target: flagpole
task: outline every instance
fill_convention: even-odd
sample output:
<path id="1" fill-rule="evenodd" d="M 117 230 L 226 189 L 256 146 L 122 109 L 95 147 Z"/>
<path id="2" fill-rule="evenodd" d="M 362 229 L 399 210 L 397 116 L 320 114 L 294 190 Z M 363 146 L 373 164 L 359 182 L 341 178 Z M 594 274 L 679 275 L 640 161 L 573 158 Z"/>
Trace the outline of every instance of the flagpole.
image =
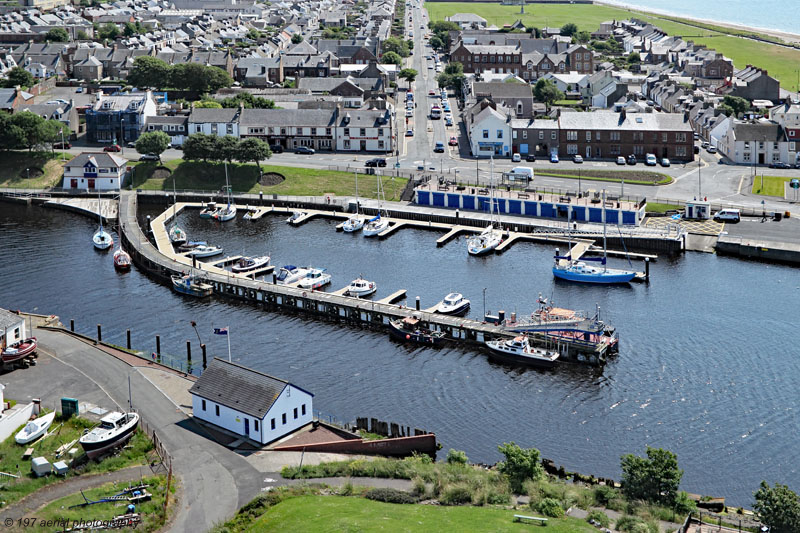
<path id="1" fill-rule="evenodd" d="M 233 362 L 231 360 L 231 355 L 230 336 L 230 326 L 228 326 L 227 329 L 227 336 L 226 334 L 228 345 L 228 350 L 229 362 Z"/>

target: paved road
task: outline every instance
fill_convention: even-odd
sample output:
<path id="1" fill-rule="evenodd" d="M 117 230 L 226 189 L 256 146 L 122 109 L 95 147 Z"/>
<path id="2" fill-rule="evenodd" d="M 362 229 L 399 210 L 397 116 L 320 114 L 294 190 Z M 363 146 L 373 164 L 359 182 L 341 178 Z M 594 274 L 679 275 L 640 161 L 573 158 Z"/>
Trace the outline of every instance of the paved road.
<path id="1" fill-rule="evenodd" d="M 74 397 L 109 408 L 112 402 L 124 407 L 128 402 L 128 378 L 133 392 L 133 403 L 148 424 L 155 429 L 173 459 L 174 472 L 180 478 L 182 493 L 178 510 L 171 527 L 172 532 L 204 531 L 217 522 L 225 520 L 259 493 L 262 485 L 261 474 L 243 458 L 206 437 L 202 430 L 135 369 L 95 348 L 65 334 L 38 329 L 36 333 L 44 352 L 55 354 L 55 359 L 41 354 L 37 366 L 3 375 L 7 396 L 21 399 L 40 396 L 48 407 L 55 405 L 62 396 Z"/>

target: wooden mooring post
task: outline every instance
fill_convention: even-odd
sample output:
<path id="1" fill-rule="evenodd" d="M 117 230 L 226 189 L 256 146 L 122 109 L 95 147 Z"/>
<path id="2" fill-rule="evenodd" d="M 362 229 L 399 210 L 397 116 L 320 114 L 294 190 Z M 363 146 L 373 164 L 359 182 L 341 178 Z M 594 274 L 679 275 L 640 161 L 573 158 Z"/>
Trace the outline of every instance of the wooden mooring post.
<path id="1" fill-rule="evenodd" d="M 131 339 L 131 331 L 132 330 L 128 329 L 126 331 L 126 348 L 130 350 L 132 348 Z"/>

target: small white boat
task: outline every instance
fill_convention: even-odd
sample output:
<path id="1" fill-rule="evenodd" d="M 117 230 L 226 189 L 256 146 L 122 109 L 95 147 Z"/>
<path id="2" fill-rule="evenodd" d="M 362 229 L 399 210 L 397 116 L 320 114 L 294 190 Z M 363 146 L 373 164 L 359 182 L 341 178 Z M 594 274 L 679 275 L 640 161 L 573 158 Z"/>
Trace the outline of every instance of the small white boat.
<path id="1" fill-rule="evenodd" d="M 120 247 L 114 252 L 113 257 L 113 263 L 116 270 L 121 271 L 126 271 L 130 270 L 131 266 L 131 256 Z"/>
<path id="2" fill-rule="evenodd" d="M 293 265 L 287 265 L 281 268 L 276 278 L 277 284 L 282 285 L 288 285 L 299 281 L 305 277 L 309 272 L 309 270 L 305 268 L 300 268 Z"/>
<path id="3" fill-rule="evenodd" d="M 201 210 L 199 214 L 200 218 L 210 219 L 216 214 L 219 209 L 215 202 L 209 202 Z"/>
<path id="4" fill-rule="evenodd" d="M 324 271 L 326 269 L 309 268 L 309 270 L 305 277 L 298 282 L 298 287 L 313 290 L 318 289 L 330 283 L 332 279 L 331 275 Z"/>
<path id="5" fill-rule="evenodd" d="M 343 232 L 355 232 L 363 228 L 365 223 L 364 217 L 357 215 L 353 215 L 345 221 L 345 222 L 342 226 Z"/>
<path id="6" fill-rule="evenodd" d="M 468 246 L 468 253 L 471 255 L 483 255 L 496 249 L 498 245 L 502 242 L 502 234 L 500 230 L 496 229 L 490 224 L 487 228 L 482 231 L 479 235 L 469 238 L 467 242 Z"/>
<path id="7" fill-rule="evenodd" d="M 351 296 L 360 297 L 368 296 L 376 292 L 377 288 L 377 284 L 371 281 L 365 280 L 361 277 L 351 282 L 347 289 L 347 294 Z"/>
<path id="8" fill-rule="evenodd" d="M 294 211 L 291 216 L 287 219 L 287 223 L 293 223 L 297 220 L 306 215 L 306 213 L 304 212 L 298 211 Z"/>
<path id="9" fill-rule="evenodd" d="M 375 236 L 379 234 L 388 228 L 390 223 L 388 218 L 382 217 L 379 213 L 377 216 L 369 220 L 364 226 L 362 231 L 365 237 Z"/>
<path id="10" fill-rule="evenodd" d="M 213 216 L 214 219 L 222 222 L 231 220 L 235 218 L 237 213 L 237 209 L 236 206 L 229 203 L 225 207 L 218 210 Z"/>
<path id="11" fill-rule="evenodd" d="M 209 245 L 199 245 L 186 252 L 186 255 L 190 257 L 196 257 L 201 258 L 206 257 L 210 257 L 222 254 L 223 252 L 223 248 L 217 246 Z"/>
<path id="12" fill-rule="evenodd" d="M 249 206 L 248 205 L 247 210 L 247 211 L 243 217 L 244 220 L 256 220 L 257 210 L 255 209 L 249 208 Z"/>
<path id="13" fill-rule="evenodd" d="M 437 306 L 435 312 L 443 314 L 459 316 L 464 314 L 470 309 L 470 300 L 464 298 L 462 294 L 458 293 L 449 293 Z"/>
<path id="14" fill-rule="evenodd" d="M 184 230 L 177 225 L 173 225 L 169 231 L 169 236 L 171 243 L 177 245 L 181 245 L 187 242 L 187 236 Z"/>
<path id="15" fill-rule="evenodd" d="M 556 365 L 559 356 L 559 352 L 544 350 L 546 349 L 531 346 L 527 336 L 522 335 L 511 339 L 490 341 L 486 342 L 486 346 L 490 349 L 490 357 L 500 362 L 518 365 L 531 366 L 543 368 L 550 368 Z"/>
<path id="16" fill-rule="evenodd" d="M 112 247 L 114 243 L 113 237 L 107 232 L 103 228 L 101 224 L 97 232 L 92 236 L 93 244 L 96 249 L 102 250 L 106 250 Z"/>
<path id="17" fill-rule="evenodd" d="M 270 261 L 270 256 L 250 257 L 245 256 L 234 263 L 231 268 L 232 272 L 237 273 L 243 273 L 259 269 L 268 265 Z"/>
<path id="18" fill-rule="evenodd" d="M 15 439 L 16 443 L 21 444 L 26 444 L 34 441 L 43 435 L 51 425 L 54 420 L 56 413 L 52 412 L 29 422 L 16 434 Z"/>

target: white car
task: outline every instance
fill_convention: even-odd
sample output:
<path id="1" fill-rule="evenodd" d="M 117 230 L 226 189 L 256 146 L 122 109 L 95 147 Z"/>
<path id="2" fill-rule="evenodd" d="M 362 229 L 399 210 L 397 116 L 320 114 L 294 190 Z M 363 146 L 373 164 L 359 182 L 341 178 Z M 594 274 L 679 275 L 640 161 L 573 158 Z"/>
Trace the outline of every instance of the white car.
<path id="1" fill-rule="evenodd" d="M 520 162 L 521 160 L 521 155 L 518 153 L 514 153 L 511 158 L 512 162 Z"/>
<path id="2" fill-rule="evenodd" d="M 409 108 L 410 109 L 406 109 L 405 116 L 409 118 L 412 117 L 413 117 L 413 110 Z"/>

